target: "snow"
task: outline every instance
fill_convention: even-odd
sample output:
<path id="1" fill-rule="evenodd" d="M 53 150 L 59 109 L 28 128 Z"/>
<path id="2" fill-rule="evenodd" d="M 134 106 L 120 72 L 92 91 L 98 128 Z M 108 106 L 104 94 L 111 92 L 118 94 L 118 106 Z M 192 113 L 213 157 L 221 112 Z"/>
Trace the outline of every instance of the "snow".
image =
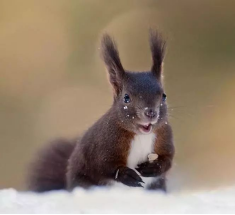
<path id="1" fill-rule="evenodd" d="M 30 192 L 19 192 L 13 189 L 0 190 L 0 213 L 235 213 L 235 187 L 230 187 L 211 191 L 189 192 L 175 192 L 166 194 L 159 192 L 141 190 L 141 188 L 133 188 L 119 189 L 115 188 L 111 189 L 103 188 L 97 188 L 89 191 L 81 189 L 77 189 L 70 193 L 63 191 L 50 192 L 42 194 L 38 194 Z"/>

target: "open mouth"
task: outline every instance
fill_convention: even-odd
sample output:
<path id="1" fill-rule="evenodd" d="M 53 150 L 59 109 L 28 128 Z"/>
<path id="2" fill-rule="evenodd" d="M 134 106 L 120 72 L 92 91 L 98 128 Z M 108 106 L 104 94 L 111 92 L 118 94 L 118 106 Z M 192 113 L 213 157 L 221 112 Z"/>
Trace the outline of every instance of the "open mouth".
<path id="1" fill-rule="evenodd" d="M 139 125 L 139 129 L 141 133 L 146 134 L 150 133 L 152 131 L 152 127 L 153 127 L 151 123 L 147 124 Z"/>

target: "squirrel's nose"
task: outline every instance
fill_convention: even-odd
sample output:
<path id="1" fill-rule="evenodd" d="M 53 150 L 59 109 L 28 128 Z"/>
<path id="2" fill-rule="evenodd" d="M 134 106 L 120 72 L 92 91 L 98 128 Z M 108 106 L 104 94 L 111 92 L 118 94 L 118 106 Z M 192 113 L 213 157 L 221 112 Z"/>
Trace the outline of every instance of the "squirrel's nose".
<path id="1" fill-rule="evenodd" d="M 156 117 L 157 113 L 156 111 L 152 109 L 149 109 L 144 112 L 145 116 L 147 116 L 148 118 L 152 118 L 151 119 Z"/>

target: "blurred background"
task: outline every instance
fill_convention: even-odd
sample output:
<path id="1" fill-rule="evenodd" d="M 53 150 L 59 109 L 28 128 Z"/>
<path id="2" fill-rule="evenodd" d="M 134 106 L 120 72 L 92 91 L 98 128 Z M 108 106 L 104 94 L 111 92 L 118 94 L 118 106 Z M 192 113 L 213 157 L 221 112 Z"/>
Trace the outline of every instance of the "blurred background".
<path id="1" fill-rule="evenodd" d="M 162 32 L 167 40 L 168 47 L 164 67 L 165 85 L 170 110 L 170 120 L 174 130 L 176 150 L 175 164 L 169 176 L 169 185 L 172 190 L 189 190 L 212 189 L 232 185 L 235 181 L 234 163 L 235 137 L 235 101 L 234 97 L 235 89 L 235 21 L 235 1 L 231 0 L 179 0 L 175 1 L 165 0 L 122 0 L 116 1 L 100 0 L 0 0 L 0 188 L 14 187 L 21 190 L 25 188 L 25 176 L 28 164 L 39 147 L 58 137 L 64 137 L 71 138 L 79 135 L 106 111 L 112 103 L 112 93 L 107 81 L 105 70 L 99 55 L 99 40 L 103 32 L 109 32 L 116 40 L 119 46 L 120 55 L 125 68 L 131 70 L 148 70 L 151 65 L 150 53 L 148 43 L 148 27 L 158 28 Z"/>

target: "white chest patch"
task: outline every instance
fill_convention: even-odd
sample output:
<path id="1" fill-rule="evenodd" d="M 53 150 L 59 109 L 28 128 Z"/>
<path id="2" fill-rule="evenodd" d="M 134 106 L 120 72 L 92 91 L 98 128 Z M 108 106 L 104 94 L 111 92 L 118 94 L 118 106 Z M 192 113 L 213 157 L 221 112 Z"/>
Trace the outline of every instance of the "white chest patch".
<path id="1" fill-rule="evenodd" d="M 156 137 L 155 134 L 151 133 L 152 134 L 144 135 L 135 135 L 135 136 L 131 143 L 130 148 L 129 155 L 127 161 L 127 165 L 128 167 L 133 169 L 139 164 L 145 161 L 147 161 L 148 157 L 148 154 L 152 153 L 153 151 L 154 142 Z"/>
<path id="2" fill-rule="evenodd" d="M 142 163 L 148 160 L 148 154 L 155 152 L 153 151 L 154 143 L 157 137 L 156 136 L 154 133 L 150 133 L 152 134 L 142 135 L 135 135 L 135 136 L 131 143 L 129 154 L 127 161 L 127 166 L 130 168 L 135 170 L 138 164 Z M 144 187 L 145 187 L 151 184 L 155 178 L 151 177 L 142 177 L 142 180 L 145 182 Z"/>
<path id="3" fill-rule="evenodd" d="M 152 134 L 142 135 L 135 135 L 134 139 L 132 141 L 130 146 L 129 153 L 127 160 L 127 167 L 128 167 L 134 170 L 140 175 L 135 169 L 137 166 L 137 165 L 146 161 L 148 161 L 148 156 L 149 154 L 154 152 L 154 141 L 155 143 L 157 137 L 156 136 L 155 134 L 151 133 Z M 146 188 L 154 181 L 157 180 L 158 177 L 142 177 L 141 175 L 142 180 L 146 183 L 142 185 Z M 127 186 L 119 182 L 113 181 L 111 183 L 112 187 L 113 186 L 121 188 L 128 188 Z"/>

